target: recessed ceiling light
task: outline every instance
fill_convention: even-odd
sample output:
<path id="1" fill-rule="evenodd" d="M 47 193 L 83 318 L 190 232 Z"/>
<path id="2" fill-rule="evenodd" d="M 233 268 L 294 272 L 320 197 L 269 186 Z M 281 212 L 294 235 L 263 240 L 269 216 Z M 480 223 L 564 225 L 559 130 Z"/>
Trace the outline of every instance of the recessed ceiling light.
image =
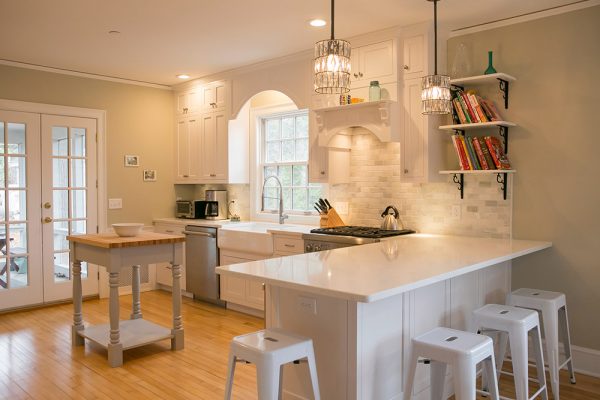
<path id="1" fill-rule="evenodd" d="M 178 77 L 176 78 L 183 79 L 187 79 L 191 76 L 184 74 L 180 74 L 176 76 Z"/>
<path id="2" fill-rule="evenodd" d="M 326 25 L 327 23 L 325 20 L 321 19 L 313 19 L 309 21 L 309 24 L 314 27 L 322 27 Z"/>

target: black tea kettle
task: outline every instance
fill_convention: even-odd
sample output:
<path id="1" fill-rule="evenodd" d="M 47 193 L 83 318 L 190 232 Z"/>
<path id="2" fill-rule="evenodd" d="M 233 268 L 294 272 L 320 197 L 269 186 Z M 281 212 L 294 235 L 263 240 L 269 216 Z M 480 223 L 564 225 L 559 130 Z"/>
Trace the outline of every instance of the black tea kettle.
<path id="1" fill-rule="evenodd" d="M 398 210 L 394 206 L 390 205 L 384 211 L 381 215 L 384 219 L 381 225 L 381 230 L 398 230 L 399 214 Z M 399 228 L 402 229 L 402 227 Z"/>

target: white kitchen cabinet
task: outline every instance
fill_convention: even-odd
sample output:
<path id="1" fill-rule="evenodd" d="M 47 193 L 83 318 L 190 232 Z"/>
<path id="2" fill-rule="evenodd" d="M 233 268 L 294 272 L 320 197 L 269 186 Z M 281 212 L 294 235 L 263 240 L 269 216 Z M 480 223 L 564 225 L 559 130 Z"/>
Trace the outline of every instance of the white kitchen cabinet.
<path id="1" fill-rule="evenodd" d="M 202 95 L 201 111 L 206 112 L 220 110 L 227 110 L 229 103 L 229 85 L 228 81 L 215 81 L 217 82 L 212 82 L 201 87 Z"/>
<path id="2" fill-rule="evenodd" d="M 201 168 L 200 179 L 204 182 L 212 182 L 227 183 L 228 171 L 228 119 L 224 111 L 205 113 L 201 117 L 200 152 Z"/>
<path id="3" fill-rule="evenodd" d="M 163 285 L 167 287 L 172 287 L 172 274 L 171 265 L 168 263 L 159 263 L 155 264 L 156 278 L 156 283 Z M 182 235 L 185 229 L 184 225 L 154 222 L 154 231 L 158 233 L 175 234 Z M 180 267 L 181 275 L 180 282 L 182 291 L 186 291 L 186 281 L 185 258 L 185 242 L 183 248 L 183 262 Z"/>
<path id="4" fill-rule="evenodd" d="M 201 153 L 201 128 L 202 128 L 200 116 L 196 115 L 182 116 L 177 121 L 176 131 L 175 156 L 176 163 L 175 170 L 175 183 L 196 183 L 201 179 L 200 172 L 200 159 L 198 155 Z"/>
<path id="5" fill-rule="evenodd" d="M 273 256 L 278 257 L 299 254 L 304 253 L 304 242 L 300 234 L 289 234 L 273 233 L 273 244 L 274 252 Z"/>
<path id="6" fill-rule="evenodd" d="M 194 88 L 186 91 L 177 93 L 176 96 L 176 115 L 182 115 L 193 114 L 199 111 L 202 105 L 201 92 L 200 88 Z"/>
<path id="7" fill-rule="evenodd" d="M 426 32 L 405 37 L 403 41 L 403 79 L 410 79 L 419 78 L 426 74 L 427 68 L 427 50 L 426 52 L 427 36 Z"/>
<path id="8" fill-rule="evenodd" d="M 362 87 L 368 87 L 371 81 L 378 80 L 380 85 L 397 81 L 398 80 L 397 71 L 397 58 L 396 54 L 395 39 L 388 40 L 359 47 L 353 48 L 351 56 L 351 88 L 354 89 Z"/>
<path id="9" fill-rule="evenodd" d="M 220 275 L 220 299 L 252 309 L 264 311 L 264 286 L 262 282 L 235 277 L 231 277 Z M 239 253 L 235 253 L 235 256 L 225 252 L 221 252 L 220 257 L 220 265 L 226 265 L 247 262 L 255 261 L 257 258 L 248 258 L 238 257 Z"/>

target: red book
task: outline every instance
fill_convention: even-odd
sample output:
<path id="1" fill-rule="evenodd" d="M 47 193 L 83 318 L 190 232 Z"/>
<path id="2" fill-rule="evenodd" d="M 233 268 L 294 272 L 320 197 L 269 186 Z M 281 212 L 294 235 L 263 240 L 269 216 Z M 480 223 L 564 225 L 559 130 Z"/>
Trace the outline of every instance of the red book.
<path id="1" fill-rule="evenodd" d="M 489 170 L 490 166 L 488 165 L 482 150 L 481 147 L 480 143 L 477 137 L 473 137 L 472 140 L 472 144 L 475 151 L 477 155 L 482 170 Z"/>
<path id="2" fill-rule="evenodd" d="M 466 160 L 467 160 L 468 168 L 465 168 L 469 170 L 473 170 L 475 169 L 472 161 L 469 155 L 469 154 L 464 136 L 460 135 L 459 136 L 459 140 L 462 146 Z"/>
<path id="3" fill-rule="evenodd" d="M 478 103 L 476 95 L 472 94 L 468 94 L 469 98 L 474 109 L 478 114 L 478 119 L 479 117 L 480 122 L 488 122 L 488 121 L 481 107 Z"/>
<path id="4" fill-rule="evenodd" d="M 502 145 L 499 139 L 495 137 L 487 136 L 486 135 L 485 140 L 486 144 L 494 162 L 497 170 L 506 169 L 510 169 L 510 164 L 508 159 L 504 153 L 502 149 Z"/>
<path id="5" fill-rule="evenodd" d="M 452 101 L 456 114 L 457 114 L 461 124 L 463 124 L 467 123 L 467 121 L 459 101 L 456 97 Z"/>
<path id="6" fill-rule="evenodd" d="M 487 147 L 487 145 L 483 137 L 480 138 L 475 138 L 479 141 L 480 146 L 479 146 L 482 152 L 488 166 L 490 170 L 495 169 L 495 165 L 493 160 Z"/>
<path id="7" fill-rule="evenodd" d="M 459 162 L 461 170 L 468 170 L 468 163 L 465 157 L 459 137 L 461 135 L 452 135 L 452 140 L 459 159 Z"/>
<path id="8" fill-rule="evenodd" d="M 472 123 L 480 122 L 476 115 L 471 105 L 467 95 L 464 92 L 460 92 L 460 94 L 463 99 L 463 101 L 467 108 Z"/>
<path id="9" fill-rule="evenodd" d="M 502 119 L 494 103 L 490 100 L 486 100 L 486 103 L 487 105 L 494 117 L 494 121 L 501 121 Z"/>
<path id="10" fill-rule="evenodd" d="M 487 105 L 487 104 L 486 100 L 478 96 L 477 97 L 478 103 L 479 103 L 486 116 L 486 118 L 490 121 L 495 121 L 493 114 L 492 114 Z"/>

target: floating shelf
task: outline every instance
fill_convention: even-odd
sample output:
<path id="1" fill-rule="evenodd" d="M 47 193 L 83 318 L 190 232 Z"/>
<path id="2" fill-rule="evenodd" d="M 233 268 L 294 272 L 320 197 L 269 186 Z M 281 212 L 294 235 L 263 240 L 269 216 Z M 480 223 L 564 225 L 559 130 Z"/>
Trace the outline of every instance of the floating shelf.
<path id="1" fill-rule="evenodd" d="M 439 171 L 440 174 L 444 174 L 453 175 L 453 182 L 457 184 L 461 199 L 465 198 L 464 197 L 464 174 L 471 175 L 497 174 L 496 180 L 500 185 L 500 187 L 503 193 L 503 199 L 506 200 L 507 196 L 507 181 L 509 173 L 516 173 L 516 170 L 450 170 Z"/>
<path id="2" fill-rule="evenodd" d="M 366 107 L 378 107 L 382 105 L 386 106 L 395 104 L 398 102 L 391 100 L 382 100 L 378 101 L 366 101 L 358 103 L 344 105 L 324 107 L 320 108 L 315 108 L 311 111 L 320 112 L 334 111 L 345 110 L 358 109 Z"/>
<path id="3" fill-rule="evenodd" d="M 449 170 L 439 171 L 440 174 L 473 174 L 475 175 L 488 174 L 513 173 L 516 173 L 516 170 L 512 169 L 508 170 Z"/>
<path id="4" fill-rule="evenodd" d="M 439 129 L 444 130 L 449 130 L 460 131 L 469 130 L 482 129 L 492 127 L 514 127 L 518 125 L 508 121 L 491 121 L 489 122 L 476 123 L 464 124 L 459 124 L 447 125 L 439 126 Z"/>
<path id="5" fill-rule="evenodd" d="M 503 73 L 495 73 L 493 74 L 481 75 L 461 78 L 451 79 L 450 82 L 453 85 L 459 86 L 465 84 L 475 85 L 476 84 L 486 84 L 497 79 L 502 80 L 509 82 L 517 80 L 516 78 L 510 75 Z"/>

